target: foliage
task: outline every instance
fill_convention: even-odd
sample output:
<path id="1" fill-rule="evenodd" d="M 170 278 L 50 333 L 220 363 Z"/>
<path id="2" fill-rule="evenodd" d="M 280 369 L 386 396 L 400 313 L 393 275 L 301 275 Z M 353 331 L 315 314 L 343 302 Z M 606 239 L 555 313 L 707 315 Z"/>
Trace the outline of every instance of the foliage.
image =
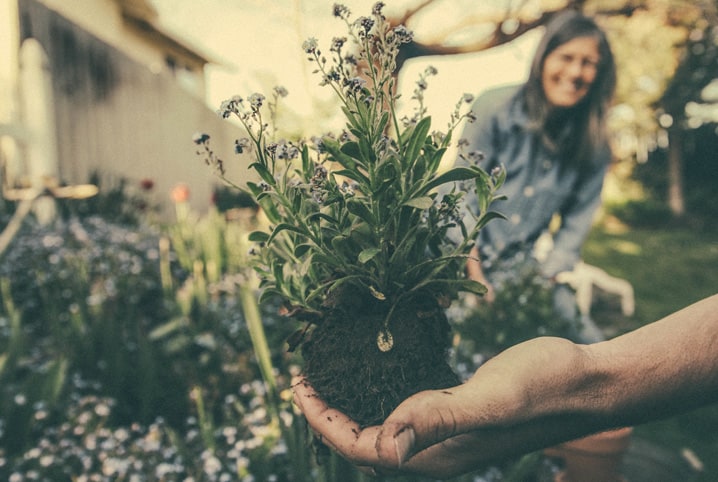
<path id="1" fill-rule="evenodd" d="M 346 52 L 347 38 L 334 38 L 328 60 L 312 37 L 302 46 L 324 84 L 332 88 L 339 99 L 346 119 L 346 131 L 337 136 L 326 135 L 315 139 L 312 149 L 306 141 L 273 141 L 273 120 L 279 98 L 287 93 L 282 88 L 275 89 L 271 102 L 256 93 L 246 99 L 237 97 L 225 102 L 220 110 L 223 116 L 237 115 L 249 137 L 236 141 L 239 153 L 251 148 L 255 161 L 251 166 L 263 181 L 246 185 L 268 218 L 271 230 L 254 232 L 250 239 L 257 243 L 258 256 L 254 265 L 262 280 L 264 297 L 277 295 L 286 300 L 292 312 L 310 317 L 321 313 L 328 295 L 343 285 L 396 306 L 397 301 L 425 290 L 452 296 L 462 289 L 482 294 L 484 288 L 479 283 L 464 279 L 460 265 L 478 229 L 496 215 L 488 209 L 505 174 L 499 171 L 489 174 L 477 167 L 462 167 L 440 172 L 440 162 L 451 140 L 451 132 L 459 121 L 472 115 L 461 111 L 463 105 L 471 101 L 470 95 L 458 102 L 446 135 L 431 130 L 421 102 L 426 77 L 421 77 L 415 98 L 419 101 L 415 116 L 400 123 L 395 106 L 397 98 L 394 73 L 398 48 L 411 39 L 411 33 L 402 26 L 389 28 L 378 2 L 370 16 L 350 21 L 347 7 L 336 5 L 333 12 L 346 23 L 357 52 Z M 458 213 L 464 191 L 476 189 L 481 212 L 469 233 Z M 208 147 L 209 135 L 201 134 L 194 140 L 205 149 L 207 160 L 223 176 L 223 164 Z M 463 242 L 450 243 L 447 233 L 452 228 L 461 229 Z M 461 188 L 448 189 L 455 182 L 462 183 Z M 441 187 L 446 191 L 442 196 L 436 193 Z"/>
<path id="2" fill-rule="evenodd" d="M 178 206 L 178 213 L 186 214 L 160 231 L 143 223 L 133 227 L 114 225 L 94 216 L 43 226 L 28 222 L 6 252 L 2 267 L 2 308 L 0 312 L 0 479 L 61 481 L 80 480 L 180 480 L 184 481 L 253 480 L 363 480 L 360 474 L 331 455 L 321 466 L 314 460 L 307 431 L 290 404 L 289 384 L 295 361 L 279 350 L 269 353 L 269 368 L 274 385 L 265 384 L 266 374 L 253 359 L 261 343 L 248 335 L 252 305 L 258 314 L 260 329 L 266 333 L 265 347 L 278 346 L 287 334 L 286 324 L 275 323 L 276 305 L 258 307 L 244 266 L 238 264 L 246 255 L 248 228 L 242 221 L 228 221 L 213 210 L 201 218 Z M 166 243 L 162 231 L 171 235 L 172 243 Z"/>
<path id="3" fill-rule="evenodd" d="M 557 319 L 553 304 L 553 284 L 541 274 L 536 264 L 530 260 L 512 260 L 510 266 L 497 270 L 501 278 L 495 280 L 496 298 L 492 303 L 483 303 L 472 297 L 462 305 L 460 303 L 452 312 L 455 329 L 460 335 L 463 343 L 462 350 L 470 354 L 480 353 L 483 357 L 492 356 L 511 346 L 539 336 L 568 336 L 571 326 L 569 321 Z"/>
<path id="4" fill-rule="evenodd" d="M 9 480 L 111 480 L 160 480 L 224 480 L 329 480 L 340 462 L 332 459 L 318 467 L 307 445 L 307 432 L 289 404 L 288 385 L 293 361 L 277 353 L 271 353 L 279 393 L 279 424 L 272 422 L 267 386 L 260 380 L 235 290 L 237 265 L 216 261 L 216 266 L 225 266 L 224 282 L 216 283 L 206 280 L 206 298 L 193 296 L 195 272 L 180 265 L 173 247 L 180 239 L 173 237 L 171 283 L 165 286 L 158 275 L 161 261 L 152 253 L 162 236 L 156 230 L 115 226 L 95 218 L 76 220 L 92 240 L 76 251 L 99 251 L 71 269 L 52 260 L 74 252 L 67 247 L 73 238 L 62 223 L 44 228 L 28 224 L 3 257 L 2 270 L 14 277 L 4 279 L 0 331 L 0 479 Z M 711 293 L 717 282 L 716 233 L 677 229 L 668 232 L 642 229 L 614 235 L 598 229 L 591 234 L 583 254 L 586 260 L 632 282 L 637 295 L 637 314 L 629 320 L 596 319 L 621 331 L 649 322 Z M 102 360 L 88 356 L 84 347 L 101 342 L 93 330 L 62 332 L 69 322 L 59 307 L 76 305 L 85 310 L 92 291 L 79 289 L 81 273 L 104 258 L 112 259 L 136 258 L 133 270 L 114 265 L 115 298 L 141 312 L 140 299 L 151 312 L 155 303 L 192 306 L 195 313 L 179 325 L 162 325 L 163 316 L 151 326 L 165 326 L 141 347 L 154 372 L 175 370 L 182 382 L 173 386 L 144 384 L 129 397 L 109 397 L 107 379 L 89 380 L 72 360 L 80 360 L 95 371 Z M 701 480 L 715 480 L 716 448 L 710 427 L 718 415 L 709 407 L 699 412 L 639 428 L 639 436 L 660 440 L 679 451 L 688 446 L 708 465 Z M 185 217 L 186 231 L 199 238 L 219 236 L 228 241 L 227 248 L 241 248 L 233 243 L 239 227 L 210 212 L 206 217 Z M 274 323 L 272 307 L 263 307 L 262 316 L 270 347 L 287 334 L 284 323 Z M 164 401 L 144 419 L 126 405 L 159 397 Z M 107 304 L 102 312 L 110 323 L 125 326 L 132 321 L 113 313 Z M 212 260 L 198 242 L 190 258 Z M 105 350 L 124 351 L 125 339 L 116 337 L 115 346 L 104 344 Z M 485 480 L 502 480 L 500 471 L 480 475 Z M 140 274 L 155 281 L 138 285 L 137 268 L 141 263 Z M 184 417 L 172 415 L 180 404 L 185 404 Z M 14 282 L 24 283 L 26 290 L 13 290 Z M 207 364 L 207 359 L 217 356 L 218 364 Z M 158 309 L 156 315 L 179 311 Z M 362 480 L 355 475 L 338 480 Z M 40 279 L 54 280 L 49 284 L 40 285 Z M 167 358 L 168 347 L 178 348 Z M 56 295 L 42 294 L 53 288 Z M 140 295 L 147 288 L 152 296 Z M 39 302 L 56 298 L 54 303 Z"/>
<path id="5" fill-rule="evenodd" d="M 136 225 L 151 216 L 157 211 L 158 207 L 151 202 L 151 193 L 155 184 L 147 178 L 136 183 L 126 178 L 114 178 L 95 172 L 90 175 L 89 183 L 99 188 L 98 194 L 84 199 L 57 199 L 58 209 L 64 219 L 69 219 L 73 216 L 88 217 L 94 215 L 100 216 L 106 221 L 118 224 L 129 225 Z"/>
<path id="6" fill-rule="evenodd" d="M 236 396 L 228 396 L 219 403 L 225 414 L 221 425 L 204 426 L 196 416 L 190 416 L 179 430 L 160 417 L 148 424 L 136 423 L 116 425 L 111 423 L 113 413 L 118 407 L 118 402 L 110 398 L 94 396 L 79 396 L 70 398 L 62 424 L 44 420 L 36 422 L 37 441 L 9 465 L 0 466 L 0 476 L 9 481 L 34 480 L 57 482 L 80 480 L 194 481 L 198 482 L 248 480 L 288 480 L 287 447 L 278 438 L 278 432 L 266 423 L 261 392 L 256 393 L 254 389 L 262 387 L 255 385 L 246 387 L 245 395 L 254 394 L 251 411 L 244 408 L 247 402 Z"/>
<path id="7" fill-rule="evenodd" d="M 238 208 L 257 208 L 257 206 L 253 199 L 245 192 L 234 189 L 227 186 L 218 186 L 213 193 L 213 203 L 220 212 L 224 212 Z"/>
<path id="8" fill-rule="evenodd" d="M 269 418 L 264 385 L 255 383 L 259 372 L 251 360 L 252 346 L 242 315 L 236 277 L 226 261 L 240 258 L 226 254 L 208 265 L 223 266 L 223 274 L 209 283 L 204 269 L 186 269 L 159 230 L 144 225 L 127 228 L 93 216 L 42 226 L 28 222 L 13 241 L 0 266 L 2 305 L 0 312 L 0 478 L 7 481 L 13 470 L 39 473 L 53 480 L 61 480 L 58 470 L 69 470 L 75 475 L 111 470 L 103 463 L 104 457 L 137 456 L 138 463 L 123 469 L 149 474 L 160 454 L 151 449 L 138 454 L 136 444 L 156 443 L 162 455 L 187 443 L 184 468 L 192 461 L 203 461 L 202 452 L 220 453 L 217 430 L 258 431 L 261 440 L 244 452 L 246 466 L 261 474 L 263 463 L 281 443 L 279 419 L 289 408 L 285 400 Z M 211 237 L 221 233 L 231 243 L 237 234 L 214 217 L 202 227 Z M 202 425 L 204 436 L 201 443 L 192 438 L 193 426 Z M 194 252 L 188 266 L 196 268 L 202 253 Z M 287 375 L 276 382 L 280 389 L 288 385 Z M 269 328 L 273 326 L 266 308 L 262 314 Z M 72 452 L 74 462 L 58 463 Z M 250 435 L 239 434 L 237 440 L 250 441 Z M 287 335 L 276 330 L 272 336 L 283 338 Z M 159 441 L 150 432 L 163 434 Z M 236 465 L 228 459 L 225 469 Z M 150 428 L 159 424 L 161 431 Z"/>
<path id="9" fill-rule="evenodd" d="M 657 201 L 650 197 L 646 199 L 636 200 L 630 200 L 607 203 L 604 207 L 605 213 L 615 216 L 620 220 L 636 228 L 647 227 L 661 227 L 666 226 L 668 221 L 672 218 L 668 205 L 664 202 Z"/>

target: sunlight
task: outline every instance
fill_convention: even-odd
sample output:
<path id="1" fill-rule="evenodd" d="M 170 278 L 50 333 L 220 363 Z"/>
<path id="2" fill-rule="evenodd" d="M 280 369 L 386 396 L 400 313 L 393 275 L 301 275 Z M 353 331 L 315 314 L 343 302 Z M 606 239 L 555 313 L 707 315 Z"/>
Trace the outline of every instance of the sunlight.
<path id="1" fill-rule="evenodd" d="M 326 102 L 331 102 L 331 94 L 318 85 L 318 79 L 311 73 L 313 66 L 306 61 L 300 47 L 306 38 L 313 35 L 326 50 L 331 38 L 345 31 L 342 22 L 332 16 L 330 7 L 326 2 L 293 0 L 273 2 L 245 1 L 240 4 L 223 0 L 196 2 L 185 0 L 152 0 L 160 14 L 161 21 L 192 42 L 224 59 L 224 64 L 207 66 L 207 103 L 213 109 L 230 96 L 258 91 L 269 92 L 274 85 L 283 85 L 291 93 L 284 103 L 294 118 L 300 118 L 314 129 L 327 122 Z M 523 36 L 513 43 L 482 53 L 427 58 L 411 61 L 403 68 L 398 87 L 408 101 L 419 72 L 432 64 L 440 73 L 431 79 L 425 101 L 436 128 L 443 129 L 456 102 L 464 93 L 479 94 L 486 89 L 497 85 L 520 82 L 525 78 L 530 60 L 539 37 L 539 31 Z M 343 2 L 357 16 L 368 14 L 375 0 L 348 0 Z M 440 14 L 450 18 L 452 10 L 442 9 L 429 19 L 434 23 L 440 22 Z M 413 3 L 403 0 L 386 6 L 395 10 Z"/>

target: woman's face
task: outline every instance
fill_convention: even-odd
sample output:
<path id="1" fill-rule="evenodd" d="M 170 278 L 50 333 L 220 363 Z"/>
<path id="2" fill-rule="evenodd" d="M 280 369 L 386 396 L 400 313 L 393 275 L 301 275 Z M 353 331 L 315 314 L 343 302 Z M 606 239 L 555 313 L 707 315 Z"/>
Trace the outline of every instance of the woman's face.
<path id="1" fill-rule="evenodd" d="M 543 67 L 542 76 L 542 86 L 547 100 L 552 106 L 565 108 L 574 106 L 586 96 L 597 75 L 597 67 L 600 60 L 598 40 L 592 37 L 578 37 L 559 46 L 546 56 Z"/>

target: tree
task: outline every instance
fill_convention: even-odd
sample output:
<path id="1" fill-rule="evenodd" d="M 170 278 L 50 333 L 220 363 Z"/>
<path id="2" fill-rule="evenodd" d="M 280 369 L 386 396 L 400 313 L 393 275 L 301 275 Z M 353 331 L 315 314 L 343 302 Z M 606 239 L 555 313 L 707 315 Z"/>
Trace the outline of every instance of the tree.
<path id="1" fill-rule="evenodd" d="M 713 10 L 712 17 L 697 19 L 688 35 L 683 52 L 681 61 L 669 85 L 658 103 L 659 109 L 665 113 L 667 121 L 665 127 L 669 136 L 668 169 L 669 182 L 668 203 L 674 216 L 684 216 L 686 209 L 683 176 L 685 162 L 683 158 L 685 137 L 693 135 L 693 130 L 704 125 L 718 122 L 716 114 L 716 98 L 707 87 L 718 80 L 718 33 L 715 27 L 718 23 Z"/>

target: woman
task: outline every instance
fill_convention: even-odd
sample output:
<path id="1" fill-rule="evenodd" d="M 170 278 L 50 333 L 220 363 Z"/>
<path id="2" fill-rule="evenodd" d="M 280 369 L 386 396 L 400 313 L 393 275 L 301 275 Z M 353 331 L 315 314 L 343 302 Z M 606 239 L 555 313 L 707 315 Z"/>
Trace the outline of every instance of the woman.
<path id="1" fill-rule="evenodd" d="M 548 229 L 555 214 L 560 215 L 561 226 L 554 234 L 552 250 L 540 266 L 541 273 L 551 279 L 560 272 L 570 271 L 579 258 L 581 246 L 591 226 L 594 214 L 599 205 L 602 186 L 610 155 L 606 131 L 606 113 L 615 88 L 616 70 L 612 53 L 605 34 L 593 20 L 571 10 L 557 16 L 548 26 L 532 63 L 526 84 L 492 90 L 479 97 L 472 108 L 477 119 L 465 128 L 463 136 L 471 151 L 481 151 L 479 164 L 488 171 L 503 165 L 508 176 L 500 192 L 508 198 L 496 207 L 508 220 L 488 223 L 481 231 L 467 268 L 469 276 L 487 286 L 486 301 L 493 302 L 496 274 L 511 269 L 511 264 L 530 260 L 537 239 Z M 571 320 L 576 316 L 574 293 L 566 286 L 556 286 L 554 301 L 559 316 Z M 582 343 L 602 340 L 599 330 L 587 320 L 587 324 L 571 338 Z M 468 209 L 478 210 L 476 199 L 468 197 Z"/>

